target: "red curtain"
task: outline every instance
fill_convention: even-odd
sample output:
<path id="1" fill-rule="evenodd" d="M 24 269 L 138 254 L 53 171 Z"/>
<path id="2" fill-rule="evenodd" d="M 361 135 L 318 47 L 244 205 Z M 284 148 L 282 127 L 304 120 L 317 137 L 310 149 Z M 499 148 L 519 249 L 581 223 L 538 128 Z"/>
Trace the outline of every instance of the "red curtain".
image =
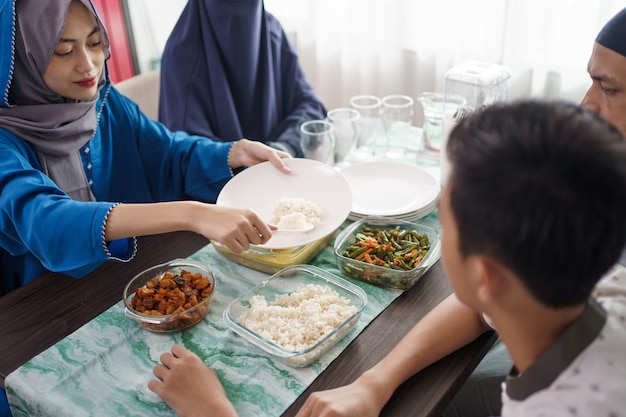
<path id="1" fill-rule="evenodd" d="M 92 0 L 107 30 L 111 46 L 111 57 L 108 62 L 108 66 L 111 79 L 115 83 L 131 77 L 136 74 L 132 44 L 132 39 L 129 32 L 129 27 L 124 10 L 123 0 Z"/>

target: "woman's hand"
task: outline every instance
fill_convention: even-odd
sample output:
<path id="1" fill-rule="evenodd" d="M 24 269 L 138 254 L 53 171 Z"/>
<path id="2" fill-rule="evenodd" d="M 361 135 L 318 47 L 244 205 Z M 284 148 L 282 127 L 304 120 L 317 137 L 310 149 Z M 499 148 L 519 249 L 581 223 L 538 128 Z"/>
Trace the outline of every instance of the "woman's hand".
<path id="1" fill-rule="evenodd" d="M 268 224 L 264 221 L 253 211 L 249 209 L 236 208 L 206 204 L 201 204 L 193 208 L 194 212 L 190 219 L 194 219 L 192 226 L 194 231 L 220 243 L 226 246 L 235 253 L 240 253 L 249 249 L 251 245 L 265 244 L 273 235 Z"/>
<path id="2" fill-rule="evenodd" d="M 172 202 L 141 204 L 119 204 L 112 208 L 109 214 L 105 228 L 105 239 L 109 241 L 122 238 L 158 234 L 184 230 L 195 232 L 226 246 L 235 253 L 240 253 L 249 249 L 251 245 L 265 244 L 273 235 L 269 225 L 253 211 L 248 209 L 221 206 L 193 201 L 178 201 Z"/>
<path id="3" fill-rule="evenodd" d="M 237 414 L 214 370 L 206 366 L 198 356 L 179 345 L 174 345 L 169 353 L 163 353 L 160 357 L 161 363 L 153 368 L 153 373 L 159 379 L 149 381 L 148 388 L 164 400 L 174 411 L 180 417 L 221 416 L 236 416 Z"/>
<path id="4" fill-rule="evenodd" d="M 292 170 L 285 165 L 283 159 L 292 158 L 288 153 L 274 149 L 260 142 L 246 139 L 241 139 L 233 144 L 229 153 L 228 159 L 228 163 L 231 168 L 238 168 L 246 166 L 251 166 L 262 162 L 269 161 L 278 169 L 282 172 L 289 174 Z"/>

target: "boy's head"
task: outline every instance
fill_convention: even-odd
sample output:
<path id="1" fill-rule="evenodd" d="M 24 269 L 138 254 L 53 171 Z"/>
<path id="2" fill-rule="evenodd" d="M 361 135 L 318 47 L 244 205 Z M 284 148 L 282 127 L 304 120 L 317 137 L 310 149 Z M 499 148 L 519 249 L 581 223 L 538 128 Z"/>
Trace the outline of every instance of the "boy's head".
<path id="1" fill-rule="evenodd" d="M 446 263 L 446 236 L 449 232 L 444 215 L 453 222 L 456 255 L 460 260 L 472 255 L 485 255 L 497 261 L 517 276 L 531 294 L 545 305 L 556 308 L 576 305 L 585 301 L 598 280 L 617 260 L 626 241 L 626 142 L 617 130 L 590 112 L 572 104 L 525 101 L 511 104 L 497 104 L 475 113 L 460 122 L 451 133 L 447 148 L 452 167 L 450 179 L 441 202 L 442 220 L 444 227 L 443 256 Z M 446 268 L 449 275 L 455 274 L 447 261 Z"/>

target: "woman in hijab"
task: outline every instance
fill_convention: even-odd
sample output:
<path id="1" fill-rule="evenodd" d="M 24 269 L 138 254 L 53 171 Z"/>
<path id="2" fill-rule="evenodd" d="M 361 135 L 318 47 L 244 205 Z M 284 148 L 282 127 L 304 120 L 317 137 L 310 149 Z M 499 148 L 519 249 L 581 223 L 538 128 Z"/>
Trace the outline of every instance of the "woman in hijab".
<path id="1" fill-rule="evenodd" d="M 232 170 L 268 160 L 284 173 L 290 172 L 281 160 L 290 156 L 260 143 L 246 140 L 224 143 L 181 132 L 174 132 L 144 116 L 136 105 L 117 91 L 108 79 L 106 61 L 110 54 L 107 34 L 90 0 L 0 0 L 0 190 L 0 242 L 2 269 L 2 294 L 32 280 L 49 270 L 76 277 L 83 276 L 107 260 L 129 262 L 137 251 L 135 236 L 186 230 L 195 232 L 222 243 L 237 253 L 248 249 L 251 244 L 262 244 L 272 236 L 269 226 L 250 210 L 224 208 L 212 204 L 223 186 L 232 176 Z"/>
<path id="2" fill-rule="evenodd" d="M 243 138 L 259 141 L 302 158 L 299 127 L 302 122 L 313 119 L 324 119 L 327 111 L 306 79 L 294 51 L 277 19 L 265 10 L 262 0 L 189 0 L 167 42 L 162 56 L 159 113 L 159 119 L 171 129 L 178 129 L 224 141 L 231 141 Z"/>

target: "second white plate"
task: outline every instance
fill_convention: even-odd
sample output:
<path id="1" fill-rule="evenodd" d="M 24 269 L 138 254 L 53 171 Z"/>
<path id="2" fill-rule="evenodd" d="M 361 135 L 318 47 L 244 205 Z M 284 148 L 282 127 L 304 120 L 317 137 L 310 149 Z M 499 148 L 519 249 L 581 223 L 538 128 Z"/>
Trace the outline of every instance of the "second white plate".
<path id="1" fill-rule="evenodd" d="M 405 162 L 385 161 L 376 161 L 357 164 L 344 168 L 340 171 L 350 185 L 352 192 L 352 213 L 363 215 L 395 216 L 415 212 L 432 205 L 439 195 L 440 188 L 437 182 L 429 173 L 418 167 Z"/>

